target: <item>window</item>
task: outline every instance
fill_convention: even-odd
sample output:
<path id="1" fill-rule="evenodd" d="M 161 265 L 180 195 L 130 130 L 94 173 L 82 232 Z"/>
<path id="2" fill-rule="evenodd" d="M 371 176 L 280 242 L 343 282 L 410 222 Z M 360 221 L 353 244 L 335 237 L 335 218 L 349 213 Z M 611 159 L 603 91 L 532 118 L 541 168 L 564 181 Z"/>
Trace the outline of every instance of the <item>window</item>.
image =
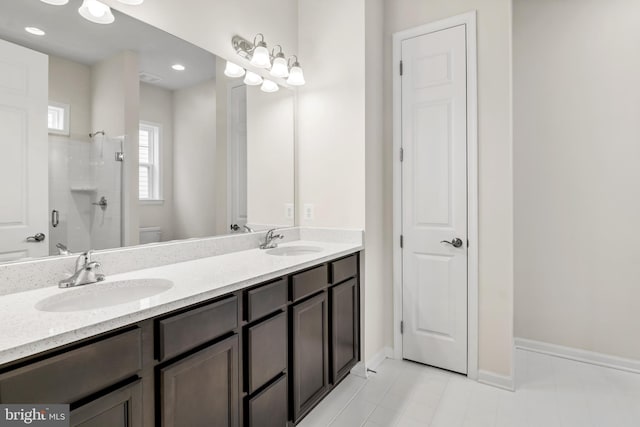
<path id="1" fill-rule="evenodd" d="M 48 111 L 48 129 L 50 134 L 69 135 L 69 105 L 55 102 L 49 102 Z"/>
<path id="2" fill-rule="evenodd" d="M 161 201 L 161 196 L 160 156 L 161 132 L 160 125 L 144 122 L 140 122 L 139 137 L 139 199 L 145 201 Z"/>

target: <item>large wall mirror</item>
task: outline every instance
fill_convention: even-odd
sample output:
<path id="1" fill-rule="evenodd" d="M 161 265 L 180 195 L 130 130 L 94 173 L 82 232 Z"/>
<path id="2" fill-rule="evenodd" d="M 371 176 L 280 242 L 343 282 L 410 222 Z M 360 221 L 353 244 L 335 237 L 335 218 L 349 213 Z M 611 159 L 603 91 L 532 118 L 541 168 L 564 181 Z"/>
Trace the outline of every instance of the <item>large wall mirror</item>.
<path id="1" fill-rule="evenodd" d="M 77 252 L 257 230 L 294 225 L 294 92 L 283 87 L 276 93 L 263 93 L 258 86 L 245 86 L 240 79 L 230 79 L 223 75 L 224 61 L 209 52 L 114 10 L 115 22 L 106 26 L 89 22 L 79 15 L 80 0 L 71 0 L 66 6 L 51 6 L 39 0 L 0 0 L 0 153 L 0 262 L 60 254 L 65 251 Z"/>

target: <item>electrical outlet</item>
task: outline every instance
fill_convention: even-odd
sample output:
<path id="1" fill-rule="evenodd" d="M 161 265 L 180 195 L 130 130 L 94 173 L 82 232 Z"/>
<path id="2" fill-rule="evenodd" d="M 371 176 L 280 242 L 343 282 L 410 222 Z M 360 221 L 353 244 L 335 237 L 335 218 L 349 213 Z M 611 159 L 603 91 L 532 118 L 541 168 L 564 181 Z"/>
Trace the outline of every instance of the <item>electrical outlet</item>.
<path id="1" fill-rule="evenodd" d="M 313 220 L 314 218 L 314 205 L 312 204 L 304 204 L 303 209 L 303 218 L 306 220 Z"/>
<path id="2" fill-rule="evenodd" d="M 294 204 L 292 203 L 285 203 L 285 218 L 288 219 L 294 219 Z"/>

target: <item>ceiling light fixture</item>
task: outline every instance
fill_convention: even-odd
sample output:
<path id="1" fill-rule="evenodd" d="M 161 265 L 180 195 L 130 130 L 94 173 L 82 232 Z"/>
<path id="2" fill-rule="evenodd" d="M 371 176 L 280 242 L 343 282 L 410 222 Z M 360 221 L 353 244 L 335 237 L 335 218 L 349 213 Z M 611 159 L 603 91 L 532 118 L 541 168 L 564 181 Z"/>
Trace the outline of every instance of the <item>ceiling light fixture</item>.
<path id="1" fill-rule="evenodd" d="M 241 77 L 245 75 L 245 70 L 241 67 L 234 63 L 233 62 L 227 61 L 225 68 L 224 73 L 227 77 L 233 78 L 237 78 Z"/>
<path id="2" fill-rule="evenodd" d="M 46 34 L 45 31 L 42 30 L 36 27 L 25 27 L 25 31 L 33 35 L 39 36 L 43 36 Z"/>
<path id="3" fill-rule="evenodd" d="M 276 92 L 279 90 L 279 86 L 274 82 L 270 80 L 266 79 L 264 79 L 264 81 L 260 89 L 264 92 L 271 93 Z"/>
<path id="4" fill-rule="evenodd" d="M 174 70 L 179 71 L 183 71 L 187 68 L 184 65 L 180 64 L 175 64 L 170 67 Z"/>
<path id="5" fill-rule="evenodd" d="M 300 86 L 306 83 L 303 71 L 296 55 L 291 56 L 288 62 L 285 58 L 285 55 L 281 46 L 277 44 L 270 55 L 262 33 L 258 33 L 255 37 L 253 43 L 237 35 L 232 38 L 232 45 L 237 54 L 246 60 L 256 67 L 270 69 L 270 75 L 276 78 L 282 79 L 286 79 L 287 84 L 294 86 Z M 228 60 L 224 73 L 229 77 L 241 77 L 245 70 Z M 254 82 L 258 79 L 245 77 L 245 83 L 248 81 Z M 277 47 L 280 52 L 275 52 Z"/>
<path id="6" fill-rule="evenodd" d="M 70 1 L 68 0 L 40 0 L 44 3 L 57 6 L 65 5 Z"/>
<path id="7" fill-rule="evenodd" d="M 79 14 L 84 18 L 92 22 L 99 24 L 110 24 L 114 22 L 115 18 L 112 12 L 110 7 L 103 3 L 97 0 L 84 0 L 81 6 L 78 10 Z"/>
<path id="8" fill-rule="evenodd" d="M 250 86 L 254 86 L 259 85 L 263 83 L 263 78 L 259 75 L 253 72 L 247 70 L 245 76 L 244 83 Z"/>

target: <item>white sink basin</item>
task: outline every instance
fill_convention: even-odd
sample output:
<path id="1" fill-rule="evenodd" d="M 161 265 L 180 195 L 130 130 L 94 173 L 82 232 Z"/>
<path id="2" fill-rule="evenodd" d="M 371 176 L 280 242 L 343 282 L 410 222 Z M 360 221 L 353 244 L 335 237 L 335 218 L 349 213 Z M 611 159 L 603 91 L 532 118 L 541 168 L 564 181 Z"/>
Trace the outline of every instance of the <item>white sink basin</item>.
<path id="1" fill-rule="evenodd" d="M 137 279 L 104 283 L 100 282 L 66 290 L 61 294 L 54 295 L 41 300 L 35 304 L 35 308 L 41 311 L 52 312 L 67 312 L 82 311 L 103 308 L 145 299 L 161 293 L 173 287 L 173 282 L 163 279 Z"/>
<path id="2" fill-rule="evenodd" d="M 266 249 L 266 253 L 270 255 L 281 256 L 295 256 L 306 255 L 320 252 L 323 250 L 321 247 L 311 246 L 284 246 L 276 248 L 267 250 Z"/>

